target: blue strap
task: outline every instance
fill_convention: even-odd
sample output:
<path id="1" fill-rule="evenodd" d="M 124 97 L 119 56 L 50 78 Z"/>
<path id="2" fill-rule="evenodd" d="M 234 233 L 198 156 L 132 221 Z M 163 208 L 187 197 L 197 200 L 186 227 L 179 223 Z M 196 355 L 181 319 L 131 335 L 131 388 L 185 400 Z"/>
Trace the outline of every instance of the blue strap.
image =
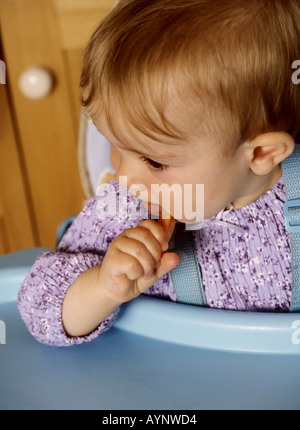
<path id="1" fill-rule="evenodd" d="M 191 304 L 201 306 L 205 306 L 206 302 L 204 293 L 199 265 L 195 251 L 193 231 L 183 231 L 184 224 L 176 224 L 173 236 L 170 242 L 170 248 L 168 249 L 177 253 L 179 257 L 179 263 L 170 273 L 173 285 L 178 302 Z"/>
<path id="2" fill-rule="evenodd" d="M 290 238 L 292 265 L 292 297 L 290 309 L 291 312 L 300 312 L 300 144 L 296 144 L 294 151 L 289 157 L 282 162 L 283 175 L 286 189 L 287 201 L 284 205 L 284 212 L 286 228 L 290 233 Z"/>

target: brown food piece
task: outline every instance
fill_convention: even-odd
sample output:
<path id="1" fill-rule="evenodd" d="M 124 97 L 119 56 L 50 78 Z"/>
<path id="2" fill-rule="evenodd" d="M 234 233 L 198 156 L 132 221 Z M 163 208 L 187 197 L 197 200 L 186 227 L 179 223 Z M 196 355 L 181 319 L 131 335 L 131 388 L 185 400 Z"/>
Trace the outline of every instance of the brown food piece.
<path id="1" fill-rule="evenodd" d="M 174 218 L 171 215 L 170 218 L 159 218 L 158 220 L 158 224 L 161 225 L 166 233 L 168 240 L 170 240 L 172 233 L 174 228 L 175 222 Z"/>
<path id="2" fill-rule="evenodd" d="M 159 218 L 158 221 L 158 223 L 162 226 L 165 231 L 167 230 L 170 225 L 172 221 L 173 217 L 168 218 L 170 219 Z"/>

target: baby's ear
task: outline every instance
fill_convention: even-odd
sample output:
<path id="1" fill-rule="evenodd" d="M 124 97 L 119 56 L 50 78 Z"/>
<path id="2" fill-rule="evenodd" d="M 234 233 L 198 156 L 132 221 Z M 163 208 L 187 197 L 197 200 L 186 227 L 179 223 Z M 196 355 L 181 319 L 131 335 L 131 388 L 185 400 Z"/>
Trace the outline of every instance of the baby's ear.
<path id="1" fill-rule="evenodd" d="M 288 133 L 282 132 L 268 132 L 257 136 L 256 138 L 249 142 L 249 148 L 251 151 L 251 156 L 250 167 L 255 174 L 260 175 L 265 175 L 271 172 L 275 166 L 279 164 L 293 152 L 295 144 L 294 139 Z"/>

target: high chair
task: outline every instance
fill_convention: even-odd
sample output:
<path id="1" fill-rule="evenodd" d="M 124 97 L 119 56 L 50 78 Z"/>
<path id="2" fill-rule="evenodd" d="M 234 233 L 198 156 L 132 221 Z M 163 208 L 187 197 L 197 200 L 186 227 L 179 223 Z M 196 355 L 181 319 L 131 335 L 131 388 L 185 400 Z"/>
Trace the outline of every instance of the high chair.
<path id="1" fill-rule="evenodd" d="M 181 303 L 177 303 L 141 296 L 123 306 L 112 328 L 94 341 L 71 347 L 51 347 L 40 344 L 30 335 L 19 314 L 16 305 L 16 298 L 19 287 L 29 269 L 43 249 L 30 249 L 0 257 L 0 355 L 1 359 L 0 376 L 0 409 L 57 409 L 189 410 L 222 409 L 267 410 L 300 409 L 300 313 L 294 312 L 277 314 L 220 310 Z M 83 111 L 79 140 L 79 164 L 86 198 L 92 197 L 98 186 L 114 173 L 109 160 L 109 142 L 97 132 Z M 58 242 L 74 218 L 70 218 L 58 227 Z M 97 157 L 91 154 L 99 145 L 102 149 Z"/>

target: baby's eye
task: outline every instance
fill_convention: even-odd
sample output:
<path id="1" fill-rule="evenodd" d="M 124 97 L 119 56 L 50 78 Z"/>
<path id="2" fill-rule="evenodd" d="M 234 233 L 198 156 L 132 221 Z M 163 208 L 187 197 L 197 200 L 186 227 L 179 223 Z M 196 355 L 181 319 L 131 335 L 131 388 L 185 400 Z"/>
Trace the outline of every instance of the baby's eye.
<path id="1" fill-rule="evenodd" d="M 157 162 L 148 158 L 149 157 L 142 156 L 139 158 L 143 161 L 153 169 L 161 171 L 162 170 L 164 170 L 168 168 L 168 166 Z"/>

